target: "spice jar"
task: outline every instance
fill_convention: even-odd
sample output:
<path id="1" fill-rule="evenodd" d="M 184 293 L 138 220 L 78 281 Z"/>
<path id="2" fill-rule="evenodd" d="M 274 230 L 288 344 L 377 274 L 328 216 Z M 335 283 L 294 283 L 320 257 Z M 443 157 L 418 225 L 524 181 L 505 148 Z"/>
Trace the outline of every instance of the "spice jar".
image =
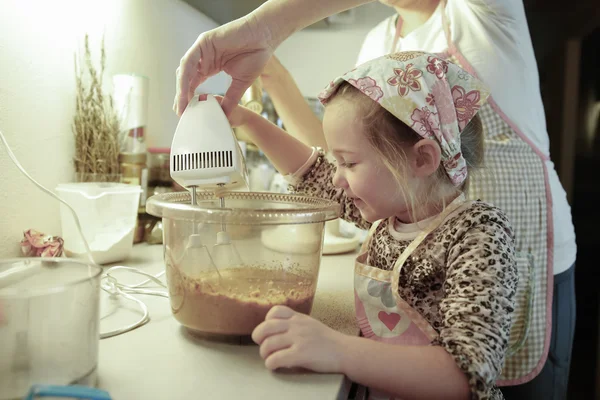
<path id="1" fill-rule="evenodd" d="M 149 244 L 163 244 L 163 228 L 162 219 L 145 213 L 144 218 L 143 227 L 144 225 L 143 239 L 141 239 Z M 172 192 L 173 190 L 172 186 L 150 186 L 150 183 L 148 189 L 149 198 L 155 195 Z"/>
<path id="2" fill-rule="evenodd" d="M 119 153 L 119 159 L 121 174 L 121 182 L 133 185 L 140 185 L 142 189 L 142 192 L 140 196 L 140 208 L 144 208 L 146 204 L 148 183 L 147 154 L 145 153 Z"/>
<path id="3" fill-rule="evenodd" d="M 170 148 L 148 148 L 148 168 L 149 172 L 148 187 L 154 187 L 161 186 L 172 187 L 173 181 L 170 175 Z"/>

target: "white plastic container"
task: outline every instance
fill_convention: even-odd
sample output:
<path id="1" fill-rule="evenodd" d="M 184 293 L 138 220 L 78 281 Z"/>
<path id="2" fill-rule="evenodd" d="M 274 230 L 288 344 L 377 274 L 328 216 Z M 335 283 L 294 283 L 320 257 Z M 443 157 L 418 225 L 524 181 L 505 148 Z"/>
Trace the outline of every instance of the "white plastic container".
<path id="1" fill-rule="evenodd" d="M 106 264 L 121 261 L 128 257 L 132 249 L 141 188 L 139 185 L 132 185 L 120 183 L 69 183 L 57 185 L 56 191 L 61 198 L 73 207 L 79 219 L 83 232 L 92 252 L 94 260 L 97 264 Z M 75 220 L 67 207 L 61 204 L 60 209 L 62 234 L 66 256 L 80 258 L 87 257 L 84 244 L 78 232 Z"/>

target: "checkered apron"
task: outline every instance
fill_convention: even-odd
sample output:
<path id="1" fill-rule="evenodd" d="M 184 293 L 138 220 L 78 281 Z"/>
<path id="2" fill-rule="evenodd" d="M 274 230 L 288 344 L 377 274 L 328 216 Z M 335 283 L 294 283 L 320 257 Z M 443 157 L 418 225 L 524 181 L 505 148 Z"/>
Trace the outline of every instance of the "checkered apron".
<path id="1" fill-rule="evenodd" d="M 517 263 L 519 281 L 516 296 L 516 305 L 506 358 L 501 375 L 496 383 L 500 386 L 505 386 L 521 384 L 533 379 L 541 370 L 546 360 L 549 346 L 553 273 L 552 260 L 552 220 L 550 195 L 544 158 L 510 126 L 492 98 L 478 112 L 482 122 L 485 136 L 485 149 L 484 168 L 470 177 L 469 198 L 482 200 L 496 205 L 506 213 L 515 231 Z M 456 49 L 452 48 L 443 57 L 474 72 Z"/>
<path id="2" fill-rule="evenodd" d="M 517 263 L 519 279 L 516 296 L 516 305 L 506 358 L 497 386 L 518 385 L 529 381 L 538 375 L 547 359 L 550 340 L 553 279 L 553 235 L 552 204 L 545 156 L 515 127 L 496 104 L 492 93 L 487 102 L 479 111 L 485 137 L 484 168 L 470 176 L 469 198 L 482 200 L 496 205 L 506 213 L 515 231 Z M 459 65 L 473 75 L 478 75 L 452 41 L 449 20 L 444 11 L 442 17 L 443 29 L 449 47 L 439 56 Z M 441 0 L 444 8 L 447 0 Z"/>
<path id="3" fill-rule="evenodd" d="M 520 138 L 490 105 L 486 104 L 480 111 L 486 137 L 485 144 L 485 167 L 481 174 L 472 176 L 469 196 L 473 199 L 478 198 L 496 205 L 505 211 L 515 231 L 517 262 L 519 280 L 516 297 L 516 306 L 506 359 L 498 384 L 510 385 L 529 380 L 539 373 L 547 357 L 548 326 L 550 322 L 551 315 L 548 310 L 552 287 L 547 283 L 552 277 L 552 270 L 548 258 L 548 209 L 544 168 L 544 163 L 525 141 Z"/>

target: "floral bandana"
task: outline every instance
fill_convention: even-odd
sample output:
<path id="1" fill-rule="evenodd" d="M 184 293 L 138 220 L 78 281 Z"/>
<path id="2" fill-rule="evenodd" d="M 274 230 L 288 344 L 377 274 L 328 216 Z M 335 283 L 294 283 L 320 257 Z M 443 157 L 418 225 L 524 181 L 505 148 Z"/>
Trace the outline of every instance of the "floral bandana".
<path id="1" fill-rule="evenodd" d="M 436 140 L 441 147 L 442 163 L 453 184 L 458 187 L 465 181 L 467 174 L 466 162 L 461 153 L 460 133 L 474 116 L 489 96 L 489 91 L 480 81 L 453 63 L 431 54 L 420 52 L 399 52 L 374 59 L 357 67 L 332 81 L 318 97 L 324 105 L 342 82 L 346 81 L 378 103 L 424 138 Z"/>

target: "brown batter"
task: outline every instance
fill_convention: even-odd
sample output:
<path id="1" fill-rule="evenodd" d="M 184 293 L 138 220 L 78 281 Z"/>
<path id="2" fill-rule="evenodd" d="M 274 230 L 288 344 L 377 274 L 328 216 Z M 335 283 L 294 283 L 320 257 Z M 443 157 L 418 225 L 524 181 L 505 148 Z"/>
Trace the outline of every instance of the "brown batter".
<path id="1" fill-rule="evenodd" d="M 250 335 L 256 326 L 263 322 L 268 311 L 275 305 L 285 305 L 299 312 L 306 314 L 310 313 L 316 288 L 316 280 L 298 272 L 291 272 L 281 267 L 254 267 L 242 266 L 220 270 L 221 278 L 216 271 L 203 272 L 193 278 L 184 274 L 185 268 L 167 268 L 167 275 L 173 312 L 177 320 L 189 329 L 207 334 L 228 335 Z"/>

